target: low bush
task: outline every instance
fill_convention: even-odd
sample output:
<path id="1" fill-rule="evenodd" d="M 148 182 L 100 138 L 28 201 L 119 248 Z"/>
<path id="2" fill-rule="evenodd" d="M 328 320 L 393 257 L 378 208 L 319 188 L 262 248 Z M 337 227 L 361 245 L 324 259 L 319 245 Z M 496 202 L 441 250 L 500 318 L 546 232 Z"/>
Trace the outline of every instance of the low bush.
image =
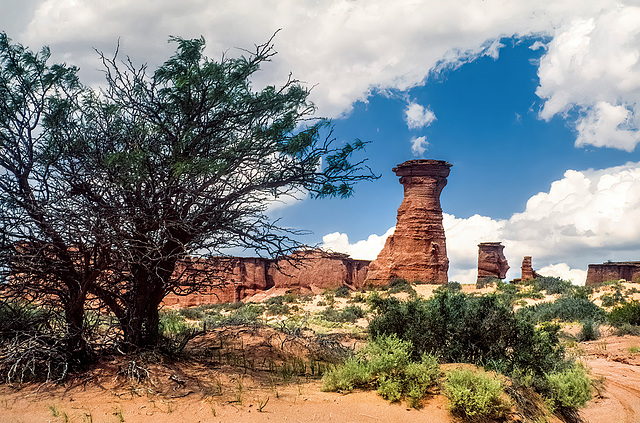
<path id="1" fill-rule="evenodd" d="M 621 287 L 616 287 L 613 293 L 606 293 L 601 296 L 600 299 L 603 307 L 612 307 L 621 304 L 625 303 L 628 297 L 622 293 Z"/>
<path id="2" fill-rule="evenodd" d="M 203 320 L 206 327 L 228 326 L 251 325 L 255 325 L 261 323 L 260 319 L 266 308 L 262 304 L 244 303 L 239 307 L 233 307 L 231 313 L 227 315 L 224 315 L 219 312 L 212 313 L 208 313 Z"/>
<path id="3" fill-rule="evenodd" d="M 420 402 L 429 389 L 436 384 L 440 374 L 439 365 L 435 356 L 423 356 L 419 362 L 411 361 L 411 351 L 413 347 L 409 341 L 403 341 L 394 336 L 378 338 L 370 342 L 354 356 L 346 360 L 344 364 L 326 373 L 323 377 L 323 390 L 348 392 L 356 388 L 375 388 L 382 397 L 390 401 L 397 401 L 404 397 L 412 407 L 419 407 Z"/>
<path id="4" fill-rule="evenodd" d="M 203 318 L 205 314 L 203 310 L 200 308 L 196 307 L 192 307 L 190 308 L 183 308 L 179 310 L 179 314 L 186 318 L 186 319 L 193 320 L 199 320 Z"/>
<path id="5" fill-rule="evenodd" d="M 406 292 L 413 296 L 417 296 L 417 293 L 410 283 L 404 279 L 400 278 L 395 278 L 397 279 L 392 279 L 389 283 L 386 288 L 387 292 L 392 294 L 395 293 Z"/>
<path id="6" fill-rule="evenodd" d="M 590 341 L 598 339 L 600 335 L 599 329 L 599 325 L 591 319 L 587 319 L 583 322 L 581 330 L 577 336 L 578 340 L 583 342 L 586 341 Z"/>
<path id="7" fill-rule="evenodd" d="M 337 310 L 328 306 L 317 315 L 324 320 L 331 322 L 335 322 L 344 323 L 346 322 L 353 323 L 359 318 L 365 317 L 365 313 L 363 309 L 359 306 L 354 305 L 350 305 L 341 310 Z"/>
<path id="8" fill-rule="evenodd" d="M 459 292 L 463 289 L 460 283 L 455 281 L 450 281 L 438 287 L 435 291 L 446 291 Z"/>
<path id="9" fill-rule="evenodd" d="M 370 302 L 374 315 L 368 329 L 371 336 L 396 335 L 403 340 L 410 341 L 413 346 L 412 358 L 417 361 L 423 353 L 437 355 L 443 362 L 466 362 L 481 365 L 487 365 L 509 374 L 513 369 L 530 370 L 540 376 L 554 368 L 565 359 L 558 338 L 559 327 L 555 325 L 542 325 L 536 328 L 533 324 L 516 316 L 511 308 L 495 295 L 476 297 L 448 291 L 440 291 L 429 300 L 415 299 L 408 301 L 400 301 L 394 298 L 373 298 Z"/>
<path id="10" fill-rule="evenodd" d="M 351 291 L 348 287 L 344 286 L 341 286 L 335 290 L 334 296 L 340 298 L 349 298 L 351 295 Z"/>
<path id="11" fill-rule="evenodd" d="M 547 402 L 552 412 L 557 412 L 561 414 L 568 414 L 585 405 L 591 398 L 591 382 L 584 367 L 580 365 L 575 365 L 563 371 L 550 373 L 546 377 L 548 385 L 548 391 L 546 392 Z"/>
<path id="12" fill-rule="evenodd" d="M 609 313 L 607 317 L 610 323 L 617 328 L 621 328 L 625 325 L 636 326 L 640 326 L 640 301 L 632 301 L 613 308 Z"/>
<path id="13" fill-rule="evenodd" d="M 482 371 L 476 371 L 469 369 L 461 368 L 452 370 L 447 374 L 444 384 L 444 392 L 449 400 L 449 406 L 452 413 L 459 416 L 468 421 L 476 422 L 502 418 L 509 411 L 511 404 L 509 397 L 505 394 L 503 384 L 499 377 Z"/>
<path id="14" fill-rule="evenodd" d="M 546 291 L 547 295 L 560 294 L 571 294 L 574 288 L 571 282 L 555 277 L 539 277 L 534 279 L 532 283 L 537 285 L 540 289 Z"/>
<path id="15" fill-rule="evenodd" d="M 596 321 L 604 321 L 607 313 L 601 308 L 592 303 L 588 299 L 569 297 L 563 297 L 553 302 L 546 302 L 522 308 L 518 310 L 518 315 L 535 324 L 556 320 L 568 322 L 581 321 L 589 319 Z"/>
<path id="16" fill-rule="evenodd" d="M 164 311 L 161 311 L 159 315 L 159 330 L 162 335 L 168 336 L 177 334 L 181 334 L 188 330 L 189 326 L 186 321 L 184 315 L 178 311 L 174 310 L 168 310 Z"/>

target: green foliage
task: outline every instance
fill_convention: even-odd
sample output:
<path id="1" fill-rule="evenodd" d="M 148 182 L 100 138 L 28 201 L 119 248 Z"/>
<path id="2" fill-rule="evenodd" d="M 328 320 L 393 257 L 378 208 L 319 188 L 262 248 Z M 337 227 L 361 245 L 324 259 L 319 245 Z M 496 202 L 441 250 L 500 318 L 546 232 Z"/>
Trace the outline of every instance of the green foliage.
<path id="1" fill-rule="evenodd" d="M 369 333 L 373 338 L 384 335 L 396 335 L 401 339 L 410 341 L 413 346 L 412 358 L 417 359 L 424 353 L 436 355 L 446 362 L 467 362 L 482 365 L 488 365 L 507 373 L 515 369 L 528 369 L 539 375 L 556 367 L 558 363 L 563 361 L 563 352 L 557 336 L 560 327 L 552 325 L 543 325 L 537 328 L 532 324 L 516 316 L 511 308 L 495 295 L 476 297 L 448 291 L 437 292 L 430 300 L 418 299 L 403 302 L 393 298 L 372 298 L 371 305 L 375 315 L 369 325 Z"/>
<path id="2" fill-rule="evenodd" d="M 386 288 L 387 292 L 392 294 L 395 293 L 406 292 L 413 296 L 417 296 L 417 293 L 410 283 L 404 279 L 400 278 L 395 278 L 397 279 L 392 279 L 389 283 Z"/>
<path id="3" fill-rule="evenodd" d="M 337 310 L 333 308 L 329 307 L 326 308 L 319 313 L 318 316 L 327 321 L 332 322 L 346 323 L 345 322 L 353 323 L 359 318 L 365 317 L 365 313 L 363 309 L 359 306 L 354 305 L 350 305 L 341 310 Z"/>
<path id="4" fill-rule="evenodd" d="M 511 407 L 510 401 L 504 390 L 503 385 L 499 377 L 484 372 L 463 368 L 451 370 L 447 375 L 444 384 L 444 392 L 449 400 L 449 406 L 452 413 L 461 417 L 468 421 L 478 422 L 493 419 L 502 418 Z"/>
<path id="5" fill-rule="evenodd" d="M 602 302 L 602 307 L 612 307 L 619 304 L 626 302 L 627 297 L 622 291 L 622 286 L 618 283 L 617 285 L 613 285 L 614 289 L 614 292 L 608 293 L 603 294 L 600 298 Z"/>
<path id="6" fill-rule="evenodd" d="M 599 329 L 599 325 L 591 319 L 586 319 L 583 323 L 580 331 L 577 337 L 579 341 L 590 341 L 598 339 L 600 335 Z"/>
<path id="7" fill-rule="evenodd" d="M 247 303 L 243 303 L 229 303 L 223 305 L 223 309 L 232 311 L 228 314 L 223 314 L 219 312 L 210 313 L 205 316 L 204 322 L 207 327 L 226 326 L 253 325 L 261 323 L 260 319 L 265 311 L 265 307 L 261 304 Z"/>
<path id="8" fill-rule="evenodd" d="M 205 314 L 203 310 L 201 308 L 195 307 L 189 307 L 187 308 L 183 308 L 178 311 L 180 315 L 181 315 L 187 319 L 192 320 L 199 320 L 203 318 Z"/>
<path id="9" fill-rule="evenodd" d="M 276 296 L 270 298 L 264 303 L 266 306 L 266 313 L 269 315 L 285 315 L 290 314 L 291 310 L 288 304 L 284 303 L 296 301 L 295 297 Z"/>
<path id="10" fill-rule="evenodd" d="M 548 384 L 548 390 L 547 395 L 552 411 L 560 411 L 568 409 L 576 409 L 585 405 L 591 398 L 591 381 L 588 376 L 586 370 L 580 365 L 575 365 L 560 372 L 555 372 L 549 373 L 546 377 Z"/>
<path id="11" fill-rule="evenodd" d="M 557 294 L 570 294 L 573 290 L 573 286 L 571 282 L 555 277 L 539 277 L 534 279 L 533 283 L 538 285 L 540 289 L 546 291 L 546 293 L 550 295 Z"/>
<path id="12" fill-rule="evenodd" d="M 607 317 L 609 322 L 614 326 L 618 328 L 622 327 L 624 325 L 640 326 L 640 301 L 632 301 L 614 308 L 610 311 Z"/>
<path id="13" fill-rule="evenodd" d="M 189 329 L 189 326 L 185 320 L 185 317 L 179 312 L 175 310 L 168 310 L 160 312 L 159 317 L 160 318 L 159 325 L 159 329 L 161 334 L 168 335 L 172 335 L 181 334 L 185 332 Z"/>
<path id="14" fill-rule="evenodd" d="M 412 407 L 418 407 L 421 400 L 431 387 L 435 385 L 440 375 L 439 365 L 435 357 L 424 355 L 419 362 L 411 361 L 411 351 L 413 347 L 409 341 L 403 341 L 394 336 L 377 338 L 369 343 L 353 357 L 349 358 L 344 364 L 326 373 L 323 377 L 323 390 L 348 392 L 356 388 L 375 388 L 382 397 L 390 401 L 398 401 L 404 396 Z"/>
<path id="15" fill-rule="evenodd" d="M 455 281 L 450 281 L 438 287 L 435 291 L 435 292 L 439 292 L 445 290 L 451 291 L 454 292 L 459 292 L 463 289 L 460 283 Z"/>
<path id="16" fill-rule="evenodd" d="M 340 298 L 349 298 L 351 295 L 351 291 L 348 287 L 343 285 L 336 289 L 334 296 Z"/>
<path id="17" fill-rule="evenodd" d="M 589 319 L 596 321 L 603 321 L 606 315 L 605 311 L 591 302 L 587 299 L 568 297 L 563 297 L 553 302 L 546 302 L 522 308 L 518 310 L 518 315 L 527 320 L 535 324 L 548 321 L 557 320 L 568 322 L 579 321 Z"/>

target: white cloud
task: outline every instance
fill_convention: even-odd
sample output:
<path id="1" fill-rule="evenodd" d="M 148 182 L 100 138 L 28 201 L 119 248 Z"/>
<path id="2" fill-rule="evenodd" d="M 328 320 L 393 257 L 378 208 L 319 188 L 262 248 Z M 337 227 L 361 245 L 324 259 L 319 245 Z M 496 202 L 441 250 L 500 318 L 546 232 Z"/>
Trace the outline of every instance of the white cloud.
<path id="1" fill-rule="evenodd" d="M 584 285 L 586 280 L 586 276 L 587 272 L 585 270 L 577 269 L 572 269 L 565 263 L 559 263 L 546 266 L 538 270 L 541 275 L 553 277 L 558 277 L 562 279 L 571 281 L 573 284 L 580 285 Z"/>
<path id="2" fill-rule="evenodd" d="M 560 26 L 555 32 L 546 54 L 541 59 L 538 73 L 541 82 L 536 92 L 545 102 L 539 114 L 541 118 L 548 120 L 557 115 L 565 116 L 570 110 L 576 110 L 581 116 L 574 122 L 577 133 L 576 146 L 593 145 L 599 147 L 610 147 L 632 151 L 640 140 L 640 7 L 618 4 L 614 7 L 609 7 L 591 17 L 575 18 Z"/>
<path id="3" fill-rule="evenodd" d="M 439 65 L 453 66 L 482 55 L 497 56 L 501 37 L 549 34 L 572 18 L 588 19 L 613 6 L 610 0 L 556 0 L 547 2 L 491 0 L 416 1 L 411 0 L 354 2 L 349 0 L 332 0 L 321 2 L 310 0 L 239 0 L 227 2 L 200 0 L 172 1 L 168 0 L 110 1 L 42 0 L 32 14 L 20 25 L 24 31 L 11 37 L 36 49 L 45 44 L 50 45 L 55 59 L 79 65 L 84 75 L 91 75 L 94 82 L 102 77 L 93 70 L 100 67 L 93 47 L 112 53 L 119 38 L 122 52 L 141 62 L 149 62 L 152 69 L 174 50 L 164 42 L 169 34 L 187 37 L 206 36 L 209 56 L 219 57 L 222 51 L 237 56 L 236 47 L 249 48 L 255 43 L 266 41 L 278 28 L 282 29 L 275 41 L 279 55 L 267 68 L 261 82 L 284 79 L 291 70 L 294 76 L 316 87 L 311 94 L 321 114 L 332 118 L 349 112 L 354 102 L 367 99 L 371 92 L 381 88 L 404 90 L 420 84 Z M 1 21 L 17 15 L 9 13 L 0 18 L 0 27 L 7 26 Z"/>
<path id="4" fill-rule="evenodd" d="M 346 253 L 355 259 L 374 260 L 383 247 L 386 240 L 394 231 L 396 227 L 390 227 L 383 235 L 379 236 L 375 234 L 370 235 L 367 239 L 358 241 L 354 244 L 350 244 L 348 238 L 347 234 L 336 232 L 323 236 L 323 243 L 321 247 L 330 251 Z"/>
<path id="5" fill-rule="evenodd" d="M 511 266 L 506 279 L 520 278 L 520 268 L 523 257 L 529 255 L 533 257 L 534 267 L 540 266 L 539 273 L 549 276 L 558 276 L 570 279 L 579 284 L 584 283 L 587 265 L 612 260 L 627 260 L 638 259 L 637 253 L 640 249 L 640 163 L 629 163 L 625 165 L 600 170 L 566 171 L 563 178 L 552 183 L 549 191 L 536 194 L 529 199 L 523 212 L 514 214 L 510 219 L 496 220 L 485 216 L 475 215 L 468 218 L 458 218 L 445 212 L 443 219 L 447 240 L 447 250 L 450 263 L 450 279 L 465 283 L 475 283 L 477 260 L 477 246 L 480 242 L 499 241 L 505 245 L 505 254 Z M 348 253 L 351 247 L 345 234 L 330 234 L 341 237 L 341 244 L 333 243 L 333 249 Z M 366 243 L 369 248 L 367 257 L 374 257 L 383 246 L 383 242 L 371 243 L 361 241 L 355 244 Z"/>
<path id="6" fill-rule="evenodd" d="M 415 102 L 410 102 L 405 110 L 405 119 L 410 130 L 411 129 L 420 129 L 429 126 L 432 122 L 436 120 L 435 114 L 427 108 Z"/>
<path id="7" fill-rule="evenodd" d="M 423 156 L 429 144 L 426 139 L 426 136 L 423 136 L 419 137 L 414 137 L 410 140 L 411 146 L 411 150 L 414 156 Z"/>

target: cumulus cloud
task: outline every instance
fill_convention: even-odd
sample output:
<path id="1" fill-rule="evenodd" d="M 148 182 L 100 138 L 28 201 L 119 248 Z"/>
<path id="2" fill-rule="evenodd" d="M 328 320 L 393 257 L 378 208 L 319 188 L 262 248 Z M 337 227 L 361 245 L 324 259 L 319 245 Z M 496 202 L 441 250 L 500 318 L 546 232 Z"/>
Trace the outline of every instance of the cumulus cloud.
<path id="1" fill-rule="evenodd" d="M 312 96 L 322 115 L 336 117 L 349 112 L 354 102 L 364 101 L 377 89 L 404 90 L 423 83 L 426 77 L 440 65 L 454 66 L 482 55 L 497 57 L 503 37 L 549 34 L 571 18 L 588 19 L 613 6 L 610 0 L 556 0 L 548 2 L 506 2 L 502 0 L 468 0 L 415 2 L 411 0 L 357 2 L 346 0 L 315 1 L 311 0 L 283 0 L 276 2 L 265 0 L 238 0 L 230 2 L 150 0 L 126 1 L 29 0 L 35 4 L 32 14 L 21 23 L 22 33 L 9 36 L 36 49 L 45 44 L 50 45 L 55 59 L 79 65 L 84 74 L 100 81 L 99 63 L 92 48 L 112 52 L 119 38 L 122 52 L 153 67 L 167 58 L 173 48 L 164 42 L 170 34 L 191 37 L 205 36 L 208 41 L 208 55 L 218 58 L 222 51 L 234 56 L 241 52 L 233 47 L 250 48 L 253 44 L 266 41 L 278 28 L 282 29 L 275 41 L 279 56 L 265 67 L 266 72 L 257 83 L 276 82 L 292 71 L 294 76 L 315 87 Z"/>
<path id="2" fill-rule="evenodd" d="M 426 139 L 426 136 L 423 136 L 419 137 L 414 137 L 410 140 L 411 146 L 411 150 L 414 156 L 423 156 L 429 144 Z"/>
<path id="3" fill-rule="evenodd" d="M 450 262 L 450 279 L 465 283 L 473 283 L 476 277 L 477 257 L 477 246 L 480 242 L 501 241 L 505 246 L 505 254 L 511 266 L 506 278 L 510 279 L 520 277 L 520 266 L 524 256 L 529 255 L 533 257 L 534 267 L 542 274 L 570 279 L 579 284 L 584 283 L 587 265 L 612 260 L 633 260 L 640 247 L 640 163 L 629 163 L 625 165 L 600 170 L 566 171 L 563 178 L 552 183 L 549 191 L 538 193 L 530 198 L 523 212 L 514 214 L 510 219 L 498 220 L 485 216 L 475 215 L 464 219 L 445 213 L 443 219 L 447 240 L 447 249 Z M 335 250 L 347 252 L 350 245 L 345 234 L 331 234 L 336 238 L 341 237 L 342 245 L 333 244 Z M 369 243 L 368 257 L 374 257 L 384 243 Z"/>
<path id="4" fill-rule="evenodd" d="M 390 227 L 383 235 L 379 236 L 375 234 L 370 235 L 366 240 L 360 240 L 353 244 L 350 244 L 347 234 L 336 232 L 328 234 L 323 237 L 323 241 L 322 248 L 330 251 L 346 253 L 355 259 L 374 260 L 383 247 L 386 240 L 394 231 L 396 227 Z"/>
<path id="5" fill-rule="evenodd" d="M 565 263 L 557 263 L 559 264 L 554 264 L 543 267 L 538 270 L 541 275 L 553 277 L 558 277 L 562 279 L 571 281 L 573 284 L 580 285 L 584 285 L 586 278 L 587 270 L 577 269 L 572 269 Z"/>
<path id="6" fill-rule="evenodd" d="M 632 151 L 640 140 L 640 7 L 618 4 L 594 16 L 573 19 L 558 27 L 547 47 L 548 51 L 541 59 L 538 71 L 540 84 L 535 93 L 545 101 L 539 115 L 543 119 L 548 120 L 557 115 L 565 116 L 569 112 L 574 110 L 580 115 L 574 123 L 577 133 L 576 146 L 593 145 L 599 147 L 609 147 Z"/>
<path id="7" fill-rule="evenodd" d="M 419 104 L 414 102 L 410 102 L 405 110 L 405 119 L 409 129 L 420 129 L 429 126 L 432 122 L 436 120 L 435 114 L 427 108 Z"/>

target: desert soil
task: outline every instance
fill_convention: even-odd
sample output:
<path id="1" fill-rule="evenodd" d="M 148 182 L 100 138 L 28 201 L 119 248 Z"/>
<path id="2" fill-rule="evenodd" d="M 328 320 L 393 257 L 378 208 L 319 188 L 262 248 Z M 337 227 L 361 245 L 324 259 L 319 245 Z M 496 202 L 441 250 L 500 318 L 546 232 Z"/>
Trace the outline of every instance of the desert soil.
<path id="1" fill-rule="evenodd" d="M 321 381 L 314 379 L 294 379 L 286 383 L 281 380 L 265 379 L 264 374 L 239 374 L 239 369 L 227 366 L 207 367 L 197 363 L 175 362 L 160 362 L 149 368 L 151 377 L 142 383 L 134 383 L 117 373 L 124 363 L 115 359 L 104 363 L 82 377 L 73 379 L 62 385 L 51 384 L 29 385 L 18 388 L 0 385 L 0 423 L 73 422 L 117 423 L 126 422 L 134 423 L 259 422 L 429 422 L 437 423 L 455 422 L 448 412 L 446 398 L 436 393 L 426 398 L 421 409 L 411 409 L 404 403 L 389 403 L 373 392 L 356 392 L 345 394 L 321 392 Z M 594 378 L 600 380 L 595 396 L 579 414 L 586 423 L 640 423 L 640 336 L 613 336 L 605 331 L 599 340 L 586 343 L 579 343 L 569 351 L 589 367 Z M 419 287 L 419 294 L 429 297 L 431 286 Z M 257 350 L 264 342 L 252 346 L 245 340 L 248 350 Z M 578 328 L 566 327 L 566 331 L 570 333 Z"/>

